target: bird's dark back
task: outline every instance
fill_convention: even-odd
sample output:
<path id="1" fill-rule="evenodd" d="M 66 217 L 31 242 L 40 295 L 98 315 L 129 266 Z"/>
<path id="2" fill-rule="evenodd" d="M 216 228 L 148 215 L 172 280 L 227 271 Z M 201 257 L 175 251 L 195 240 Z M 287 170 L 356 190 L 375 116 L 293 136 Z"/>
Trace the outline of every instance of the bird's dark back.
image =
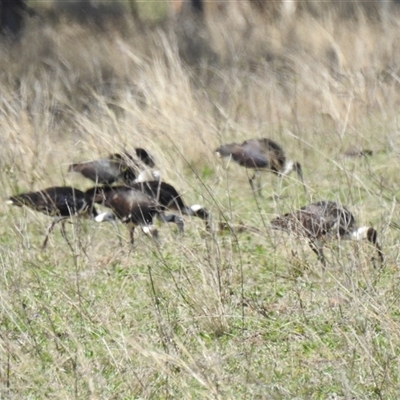
<path id="1" fill-rule="evenodd" d="M 133 188 L 140 190 L 153 198 L 162 206 L 166 208 L 180 209 L 187 208 L 183 201 L 180 195 L 177 191 L 172 185 L 165 182 L 155 181 L 149 181 L 132 185 Z"/>
<path id="2" fill-rule="evenodd" d="M 252 139 L 245 141 L 242 145 L 244 150 L 250 154 L 250 153 L 263 155 L 270 165 L 266 166 L 276 173 L 282 170 L 286 162 L 286 158 L 283 150 L 280 145 L 268 138 L 262 138 L 258 139 Z M 261 165 L 258 167 L 263 168 Z"/>
<path id="3" fill-rule="evenodd" d="M 123 218 L 122 217 L 123 222 L 132 222 L 137 225 L 143 224 L 143 223 L 147 225 L 152 224 L 155 215 L 159 213 L 159 210 L 156 205 L 149 203 L 136 203 L 131 209 L 129 214 Z"/>
<path id="4" fill-rule="evenodd" d="M 272 227 L 276 229 L 280 229 L 299 234 L 312 238 L 318 238 L 330 233 L 336 233 L 342 236 L 347 233 L 355 227 L 355 220 L 353 215 L 345 208 L 335 202 L 321 201 L 302 207 L 300 210 L 278 217 L 271 222 Z"/>
<path id="5" fill-rule="evenodd" d="M 286 161 L 283 149 L 276 143 L 270 139 L 266 138 L 262 138 L 260 139 L 250 139 L 245 141 L 241 144 L 233 143 L 222 145 L 216 150 L 221 156 L 226 157 L 231 156 L 234 161 L 247 168 L 262 169 L 269 169 L 276 173 L 282 171 Z"/>
<path id="6" fill-rule="evenodd" d="M 85 162 L 78 163 L 70 165 L 69 171 L 79 172 L 80 173 L 87 178 L 99 184 L 109 185 L 121 180 L 127 184 L 132 184 L 136 178 L 137 173 L 144 168 L 144 164 L 151 167 L 155 165 L 152 157 L 147 151 L 141 148 L 137 148 L 136 150 L 137 158 L 136 159 L 129 154 L 124 152 L 111 154 L 106 158 Z"/>
<path id="7" fill-rule="evenodd" d="M 111 184 L 117 181 L 122 177 L 123 161 L 116 158 L 114 159 L 107 158 L 105 159 L 100 159 L 87 162 L 78 163 L 70 165 L 69 171 L 79 172 L 84 176 L 94 182 L 101 184 Z"/>
<path id="8" fill-rule="evenodd" d="M 87 210 L 88 204 L 86 201 L 84 192 L 74 188 L 65 186 L 67 187 L 51 187 L 40 191 L 24 193 L 10 198 L 10 199 L 15 205 L 26 206 L 49 215 L 54 215 L 67 216 L 77 214 Z"/>
<path id="9" fill-rule="evenodd" d="M 95 187 L 86 191 L 85 195 L 88 202 L 92 202 L 102 204 L 107 207 L 111 208 L 120 219 L 123 219 L 132 213 L 134 209 L 143 208 L 150 209 L 156 211 L 157 209 L 157 205 L 154 199 L 141 191 L 128 186 L 106 186 L 104 187 Z"/>
<path id="10" fill-rule="evenodd" d="M 269 168 L 269 160 L 261 150 L 259 145 L 250 141 L 241 144 L 233 143 L 221 145 L 216 151 L 223 157 L 231 157 L 238 164 L 247 168 Z"/>

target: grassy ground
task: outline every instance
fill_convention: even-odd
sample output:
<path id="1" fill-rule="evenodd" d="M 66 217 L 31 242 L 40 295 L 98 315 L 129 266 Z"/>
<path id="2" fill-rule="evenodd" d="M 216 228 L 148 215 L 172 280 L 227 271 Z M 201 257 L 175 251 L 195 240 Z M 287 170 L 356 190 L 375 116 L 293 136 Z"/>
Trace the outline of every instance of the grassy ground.
<path id="1" fill-rule="evenodd" d="M 110 21 L 101 29 L 62 18 L 47 24 L 35 18 L 29 22 L 29 32 L 14 47 L 4 43 L 0 49 L 1 94 L 0 99 L 0 179 L 4 201 L 11 194 L 64 184 L 87 189 L 91 182 L 67 173 L 67 164 L 141 146 L 152 152 L 164 179 L 179 188 L 188 204 L 200 203 L 211 210 L 215 224 L 220 220 L 259 228 L 259 232 L 206 234 L 202 221 L 186 218 L 186 235 L 179 237 L 174 227 L 160 226 L 161 246 L 159 250 L 145 236 L 138 234 L 134 249 L 127 243 L 128 231 L 121 225 L 122 247 L 111 227 L 90 221 L 77 221 L 66 229 L 72 245 L 68 247 L 57 228 L 51 236 L 47 251 L 39 249 L 50 218 L 30 211 L 0 204 L 0 361 L 0 392 L 2 398 L 108 399 L 227 398 L 276 399 L 398 399 L 399 391 L 399 224 L 397 161 L 399 156 L 399 33 L 398 18 L 384 22 L 368 20 L 361 14 L 351 22 L 332 13 L 316 18 L 304 13 L 291 22 L 265 22 L 248 9 L 237 10 L 232 6 L 225 15 L 212 14 L 191 33 L 168 24 L 135 27 L 128 17 Z M 339 201 L 349 207 L 361 224 L 372 224 L 377 230 L 386 258 L 383 268 L 375 268 L 370 260 L 375 250 L 366 243 L 329 243 L 326 249 L 328 268 L 324 271 L 305 241 L 280 233 L 271 233 L 267 223 L 275 216 L 320 199 Z M 219 143 L 269 136 L 284 146 L 289 157 L 302 163 L 309 192 L 308 200 L 294 175 L 284 182 L 281 200 L 271 197 L 278 187 L 275 176 L 263 174 L 263 198 L 253 197 L 244 168 L 217 160 L 213 152 Z M 373 157 L 347 159 L 340 156 L 352 144 L 373 150 Z"/>

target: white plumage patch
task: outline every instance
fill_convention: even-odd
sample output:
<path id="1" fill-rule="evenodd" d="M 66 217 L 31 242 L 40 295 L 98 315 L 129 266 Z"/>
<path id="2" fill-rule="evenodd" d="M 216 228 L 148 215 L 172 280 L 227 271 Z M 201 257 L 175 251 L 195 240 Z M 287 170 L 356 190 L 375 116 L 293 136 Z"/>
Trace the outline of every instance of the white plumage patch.
<path id="1" fill-rule="evenodd" d="M 161 175 L 160 171 L 154 171 L 144 170 L 146 171 L 142 171 L 135 180 L 134 183 L 140 183 L 149 181 L 154 180 L 160 181 L 161 177 Z"/>
<path id="2" fill-rule="evenodd" d="M 156 232 L 157 232 L 156 228 L 153 226 L 142 226 L 142 230 L 146 235 L 151 236 L 156 236 Z"/>
<path id="3" fill-rule="evenodd" d="M 160 171 L 153 171 L 152 175 L 153 175 L 154 180 L 156 180 L 160 181 L 161 179 L 161 175 Z"/>
<path id="4" fill-rule="evenodd" d="M 356 230 L 353 233 L 352 231 L 351 238 L 353 240 L 362 240 L 367 239 L 368 235 L 368 230 L 371 228 L 364 226 L 366 227 L 361 227 Z"/>
<path id="5" fill-rule="evenodd" d="M 94 218 L 96 222 L 113 221 L 115 220 L 115 215 L 109 212 L 105 212 L 98 215 Z"/>
<path id="6" fill-rule="evenodd" d="M 282 173 L 283 176 L 285 176 L 292 172 L 294 168 L 294 164 L 293 161 L 288 161 L 285 165 L 284 167 L 284 171 Z"/>
<path id="7" fill-rule="evenodd" d="M 192 211 L 196 212 L 204 208 L 203 207 L 203 206 L 197 204 L 195 205 L 194 205 L 190 207 L 192 210 Z"/>
<path id="8" fill-rule="evenodd" d="M 8 200 L 7 199 L 6 204 L 11 205 L 15 204 L 14 203 L 12 200 Z"/>

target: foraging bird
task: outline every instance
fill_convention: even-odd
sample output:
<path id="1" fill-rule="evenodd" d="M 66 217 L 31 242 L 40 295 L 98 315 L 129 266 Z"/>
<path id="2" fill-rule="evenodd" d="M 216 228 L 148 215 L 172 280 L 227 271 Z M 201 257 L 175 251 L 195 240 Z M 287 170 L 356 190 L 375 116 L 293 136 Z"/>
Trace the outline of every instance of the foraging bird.
<path id="1" fill-rule="evenodd" d="M 358 146 L 351 146 L 343 153 L 343 157 L 352 158 L 363 157 L 367 156 L 371 156 L 373 155 L 373 151 L 369 149 L 364 149 Z"/>
<path id="2" fill-rule="evenodd" d="M 43 250 L 46 247 L 48 238 L 54 227 L 58 222 L 62 222 L 61 230 L 63 237 L 68 241 L 65 234 L 65 224 L 66 220 L 74 216 L 84 216 L 94 218 L 98 215 L 97 210 L 93 207 L 92 203 L 87 201 L 85 193 L 72 187 L 65 186 L 63 187 L 50 187 L 41 191 L 24 193 L 10 197 L 6 203 L 20 207 L 25 206 L 53 217 L 53 220 L 47 229 L 46 236 L 42 246 Z M 115 221 L 115 216 L 111 213 L 106 213 L 101 220 L 111 222 Z"/>
<path id="3" fill-rule="evenodd" d="M 155 163 L 154 159 L 145 149 L 141 148 L 135 148 L 136 156 L 146 165 L 151 168 L 155 167 Z M 130 156 L 128 157 L 132 159 L 132 157 Z"/>
<path id="4" fill-rule="evenodd" d="M 154 160 L 146 150 L 141 148 L 136 148 L 136 159 L 126 153 L 120 153 L 112 154 L 107 158 L 73 164 L 69 166 L 69 172 L 78 172 L 87 178 L 99 184 L 111 184 L 118 181 L 122 181 L 127 184 L 133 183 L 137 179 L 141 180 L 139 173 L 147 167 L 154 167 Z M 155 176 L 156 172 L 152 175 Z"/>
<path id="5" fill-rule="evenodd" d="M 205 208 L 198 204 L 188 207 L 184 202 L 181 195 L 178 192 L 173 186 L 165 182 L 157 181 L 146 181 L 148 182 L 136 183 L 130 186 L 133 188 L 142 191 L 154 199 L 163 210 L 163 211 L 172 210 L 179 211 L 181 214 L 189 216 L 195 216 L 205 221 L 206 229 L 210 229 L 210 217 L 209 213 Z M 174 215 L 165 215 L 163 221 L 166 222 L 175 222 L 176 216 Z"/>
<path id="6" fill-rule="evenodd" d="M 252 139 L 245 141 L 241 144 L 235 143 L 225 144 L 216 149 L 217 156 L 222 157 L 230 157 L 238 164 L 248 169 L 254 169 L 255 173 L 249 180 L 252 190 L 255 191 L 253 182 L 255 178 L 259 176 L 259 170 L 269 170 L 281 177 L 286 176 L 294 170 L 301 181 L 306 192 L 308 192 L 304 183 L 301 166 L 298 162 L 288 161 L 285 156 L 283 149 L 276 143 L 270 139 L 266 138 L 260 139 Z M 262 189 L 258 179 L 258 192 Z"/>
<path id="7" fill-rule="evenodd" d="M 299 210 L 278 217 L 271 222 L 272 229 L 282 230 L 308 238 L 311 249 L 316 253 L 319 261 L 325 266 L 325 258 L 323 252 L 323 245 L 325 240 L 329 238 L 334 238 L 346 240 L 361 240 L 366 239 L 373 244 L 376 248 L 381 262 L 383 262 L 383 253 L 380 246 L 377 241 L 377 233 L 375 229 L 371 227 L 365 226 L 358 228 L 354 216 L 348 210 L 337 203 L 328 201 L 320 201 L 303 207 Z"/>
<path id="8" fill-rule="evenodd" d="M 153 223 L 154 217 L 159 215 L 162 220 L 162 211 L 154 199 L 139 190 L 133 189 L 127 186 L 105 186 L 103 187 L 95 187 L 86 191 L 85 194 L 87 201 L 103 205 L 112 209 L 115 214 L 123 223 L 127 224 L 130 234 L 130 240 L 133 245 L 134 241 L 134 230 L 139 225 L 143 232 L 157 241 L 158 237 L 158 233 L 156 228 Z M 94 217 L 97 222 L 102 222 L 106 213 Z"/>

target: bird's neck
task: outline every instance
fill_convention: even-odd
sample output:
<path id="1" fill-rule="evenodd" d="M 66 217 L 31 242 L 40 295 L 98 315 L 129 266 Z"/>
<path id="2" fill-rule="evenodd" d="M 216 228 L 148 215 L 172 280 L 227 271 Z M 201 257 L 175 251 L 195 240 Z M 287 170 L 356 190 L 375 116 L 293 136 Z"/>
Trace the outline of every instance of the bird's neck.
<path id="1" fill-rule="evenodd" d="M 292 172 L 294 168 L 294 162 L 292 161 L 287 161 L 284 166 L 284 168 L 282 174 L 284 176 L 285 176 Z"/>

